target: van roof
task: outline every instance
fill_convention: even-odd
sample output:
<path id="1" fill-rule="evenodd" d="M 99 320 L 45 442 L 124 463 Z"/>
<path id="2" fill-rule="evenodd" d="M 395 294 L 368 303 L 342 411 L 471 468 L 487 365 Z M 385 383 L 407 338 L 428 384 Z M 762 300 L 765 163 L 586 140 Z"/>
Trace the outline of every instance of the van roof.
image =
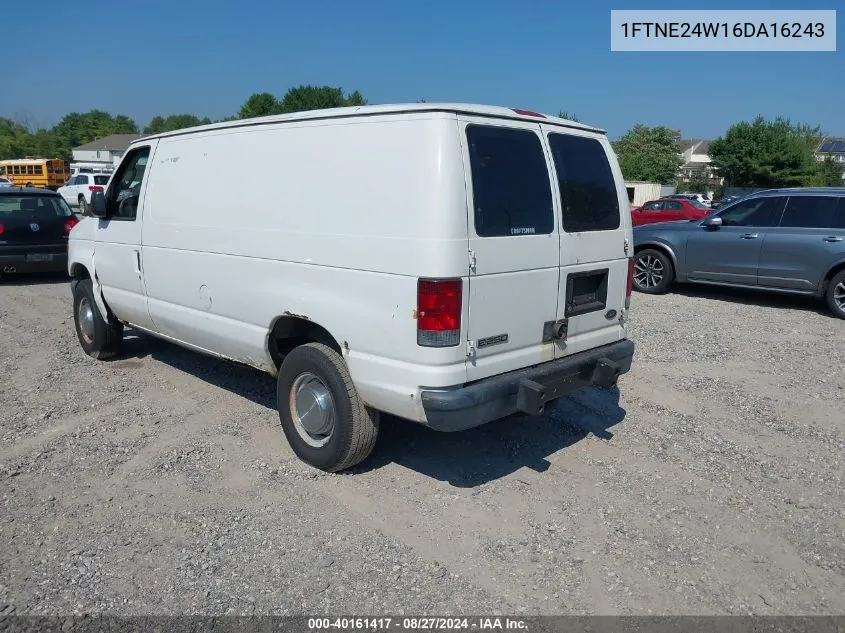
<path id="1" fill-rule="evenodd" d="M 406 104 L 392 104 L 357 106 L 314 110 L 216 123 L 145 136 L 133 141 L 133 145 L 144 140 L 174 136 L 210 130 L 214 130 L 284 122 L 371 116 L 383 114 L 392 114 L 426 112 L 444 112 L 520 120 L 528 120 L 583 130 L 600 134 L 606 134 L 605 130 L 566 119 L 522 109 L 472 104 L 448 103 L 410 103 Z"/>

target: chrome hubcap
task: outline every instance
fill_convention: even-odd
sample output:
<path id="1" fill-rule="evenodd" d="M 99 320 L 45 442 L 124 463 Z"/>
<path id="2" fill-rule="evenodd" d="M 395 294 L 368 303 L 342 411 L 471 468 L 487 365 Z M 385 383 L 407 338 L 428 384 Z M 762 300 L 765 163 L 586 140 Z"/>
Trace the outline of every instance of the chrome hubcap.
<path id="1" fill-rule="evenodd" d="M 845 312 L 845 281 L 838 283 L 833 292 L 834 301 L 839 309 Z"/>
<path id="2" fill-rule="evenodd" d="M 77 316 L 80 331 L 87 343 L 91 343 L 95 334 L 94 317 L 93 307 L 87 298 L 82 298 L 79 304 Z"/>
<path id="3" fill-rule="evenodd" d="M 297 431 L 304 441 L 311 446 L 317 448 L 324 446 L 330 439 L 333 431 L 335 419 L 335 405 L 330 391 L 320 378 L 309 371 L 301 374 L 295 379 L 291 388 L 289 400 L 291 416 Z"/>
<path id="4" fill-rule="evenodd" d="M 636 284 L 642 288 L 653 288 L 659 285 L 662 281 L 664 277 L 664 267 L 660 260 L 653 256 L 647 255 L 637 259 L 634 269 L 634 279 Z"/>

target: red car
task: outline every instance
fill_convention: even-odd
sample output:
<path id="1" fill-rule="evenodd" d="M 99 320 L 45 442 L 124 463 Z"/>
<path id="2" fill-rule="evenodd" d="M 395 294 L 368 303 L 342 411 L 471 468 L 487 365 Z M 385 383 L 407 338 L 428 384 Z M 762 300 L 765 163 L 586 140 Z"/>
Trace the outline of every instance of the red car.
<path id="1" fill-rule="evenodd" d="M 703 218 L 712 210 L 696 201 L 692 201 L 684 199 L 662 199 L 648 202 L 642 206 L 631 210 L 633 225 L 637 226 L 650 223 L 681 220 L 697 220 Z"/>

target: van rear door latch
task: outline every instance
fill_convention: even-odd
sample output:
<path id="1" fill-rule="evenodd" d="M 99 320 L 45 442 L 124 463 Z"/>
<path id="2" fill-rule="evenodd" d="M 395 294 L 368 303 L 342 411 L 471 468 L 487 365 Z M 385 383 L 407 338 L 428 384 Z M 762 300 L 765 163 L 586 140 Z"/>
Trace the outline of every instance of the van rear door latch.
<path id="1" fill-rule="evenodd" d="M 544 323 L 542 343 L 557 341 L 565 342 L 568 332 L 568 319 L 564 318 L 556 321 L 548 321 Z"/>

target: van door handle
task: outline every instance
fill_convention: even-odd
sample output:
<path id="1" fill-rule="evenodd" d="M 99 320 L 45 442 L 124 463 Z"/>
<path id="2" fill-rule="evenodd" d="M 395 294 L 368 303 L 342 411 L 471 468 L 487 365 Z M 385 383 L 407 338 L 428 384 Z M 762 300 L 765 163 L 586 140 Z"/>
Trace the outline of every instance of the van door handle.
<path id="1" fill-rule="evenodd" d="M 747 233 L 741 235 L 741 238 L 747 240 L 756 239 L 759 237 L 758 234 Z"/>
<path id="2" fill-rule="evenodd" d="M 135 265 L 136 263 L 135 271 L 139 276 L 141 275 L 141 271 L 140 252 L 139 250 L 135 250 Z"/>
<path id="3" fill-rule="evenodd" d="M 839 242 L 843 241 L 843 237 L 835 236 L 827 236 L 822 239 L 826 242 L 834 243 L 835 242 Z"/>

